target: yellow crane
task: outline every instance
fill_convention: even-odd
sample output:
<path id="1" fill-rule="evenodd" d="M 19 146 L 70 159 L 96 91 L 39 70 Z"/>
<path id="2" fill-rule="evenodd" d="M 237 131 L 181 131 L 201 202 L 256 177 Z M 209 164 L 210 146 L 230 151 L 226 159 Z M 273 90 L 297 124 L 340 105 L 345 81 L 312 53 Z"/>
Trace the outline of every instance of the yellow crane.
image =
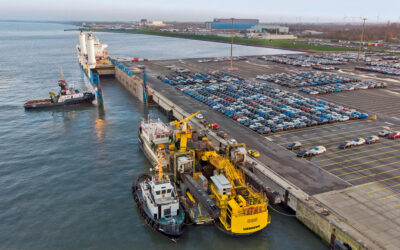
<path id="1" fill-rule="evenodd" d="M 267 200 L 262 193 L 257 192 L 251 187 L 246 184 L 244 173 L 238 168 L 234 166 L 227 155 L 221 155 L 214 151 L 205 151 L 200 154 L 202 161 L 207 160 L 215 169 L 218 175 L 211 178 L 213 182 L 210 186 L 211 191 L 217 205 L 220 209 L 221 213 L 219 219 L 219 221 L 223 229 L 232 234 L 241 235 L 245 235 L 253 233 L 263 229 L 270 223 L 270 218 L 267 207 Z M 224 176 L 229 182 L 229 184 L 225 183 L 226 189 L 221 190 L 219 184 L 223 182 Z"/>
<path id="2" fill-rule="evenodd" d="M 192 136 L 191 127 L 189 123 L 188 125 L 188 121 L 195 116 L 200 113 L 200 111 L 196 111 L 198 112 L 194 113 L 187 117 L 179 121 L 175 120 L 173 123 L 178 131 L 176 133 L 176 140 L 180 139 L 180 145 L 179 152 L 186 152 L 187 150 L 187 139 L 190 139 Z"/>

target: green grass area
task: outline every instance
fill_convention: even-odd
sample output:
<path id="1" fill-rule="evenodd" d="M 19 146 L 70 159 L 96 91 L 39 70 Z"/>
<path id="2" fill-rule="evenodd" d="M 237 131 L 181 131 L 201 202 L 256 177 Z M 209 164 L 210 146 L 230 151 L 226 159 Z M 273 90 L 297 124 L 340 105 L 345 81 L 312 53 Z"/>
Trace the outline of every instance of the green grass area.
<path id="1" fill-rule="evenodd" d="M 297 42 L 294 40 L 274 40 L 270 41 L 265 39 L 254 38 L 250 38 L 234 37 L 234 43 L 239 44 L 248 45 L 252 45 L 270 47 L 308 51 L 312 50 L 315 51 L 357 51 L 357 49 L 352 48 L 348 48 L 325 46 L 318 46 L 305 44 Z M 213 41 L 220 42 L 230 42 L 232 38 L 228 37 L 224 37 L 213 35 L 204 35 L 186 34 L 180 33 L 164 32 L 144 29 L 136 30 L 121 30 L 103 29 L 96 30 L 94 31 L 106 32 L 129 33 L 163 36 L 181 38 L 199 40 Z"/>

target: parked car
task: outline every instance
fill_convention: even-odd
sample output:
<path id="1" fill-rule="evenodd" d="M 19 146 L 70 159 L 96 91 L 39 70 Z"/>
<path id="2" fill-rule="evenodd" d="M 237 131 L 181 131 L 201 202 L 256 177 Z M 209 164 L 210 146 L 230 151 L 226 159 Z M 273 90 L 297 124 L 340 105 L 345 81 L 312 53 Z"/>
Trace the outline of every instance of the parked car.
<path id="1" fill-rule="evenodd" d="M 237 140 L 232 138 L 227 141 L 229 145 L 235 145 L 239 143 L 236 141 Z"/>
<path id="2" fill-rule="evenodd" d="M 400 138 L 400 131 L 395 131 L 391 133 L 388 135 L 388 138 L 393 139 Z"/>
<path id="3" fill-rule="evenodd" d="M 342 142 L 339 146 L 339 149 L 344 149 L 349 148 L 353 146 L 353 142 L 351 141 L 344 141 L 346 142 Z"/>
<path id="4" fill-rule="evenodd" d="M 287 147 L 287 149 L 291 150 L 295 150 L 300 149 L 300 148 L 302 145 L 300 142 L 296 141 L 297 142 L 290 143 Z"/>
<path id="5" fill-rule="evenodd" d="M 358 146 L 366 143 L 365 139 L 361 138 L 358 138 L 352 141 L 353 145 L 354 146 Z"/>
<path id="6" fill-rule="evenodd" d="M 310 150 L 313 156 L 314 155 L 318 155 L 326 152 L 326 148 L 323 146 L 318 146 Z"/>
<path id="7" fill-rule="evenodd" d="M 378 136 L 370 136 L 366 138 L 365 139 L 366 144 L 370 144 L 378 142 L 380 139 Z"/>
<path id="8" fill-rule="evenodd" d="M 307 150 L 302 150 L 297 153 L 297 157 L 302 157 L 300 158 L 308 157 L 312 156 L 312 155 L 311 151 Z"/>
<path id="9" fill-rule="evenodd" d="M 197 119 L 203 119 L 204 118 L 202 114 L 200 113 L 195 116 Z"/>
<path id="10" fill-rule="evenodd" d="M 224 139 L 225 139 L 229 136 L 228 135 L 227 133 L 223 131 L 219 131 L 217 134 L 218 136 Z"/>
<path id="11" fill-rule="evenodd" d="M 220 129 L 220 126 L 216 123 L 211 123 L 209 126 L 211 129 L 216 130 Z"/>
<path id="12" fill-rule="evenodd" d="M 391 132 L 387 130 L 383 130 L 379 132 L 378 135 L 382 137 L 387 137 Z"/>
<path id="13" fill-rule="evenodd" d="M 255 157 L 256 158 L 260 156 L 260 155 L 259 151 L 251 149 L 249 149 L 248 152 L 249 155 Z"/>

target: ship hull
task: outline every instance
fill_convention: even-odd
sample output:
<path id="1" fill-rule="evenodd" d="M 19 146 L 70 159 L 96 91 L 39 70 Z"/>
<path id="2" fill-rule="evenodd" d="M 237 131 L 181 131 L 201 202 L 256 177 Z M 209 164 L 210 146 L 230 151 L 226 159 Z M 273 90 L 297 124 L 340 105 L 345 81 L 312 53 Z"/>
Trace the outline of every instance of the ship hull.
<path id="1" fill-rule="evenodd" d="M 85 96 L 83 97 L 76 98 L 67 100 L 63 102 L 58 102 L 56 103 L 51 101 L 51 99 L 35 100 L 29 101 L 26 103 L 24 105 L 25 110 L 40 110 L 44 109 L 61 108 L 73 106 L 84 105 L 90 105 L 94 101 L 95 97 L 93 94 L 89 93 L 85 93 Z"/>
<path id="2" fill-rule="evenodd" d="M 139 146 L 144 153 L 148 160 L 149 160 L 153 167 L 157 165 L 158 164 L 158 160 L 156 154 L 151 150 L 150 146 L 146 140 L 147 139 L 143 138 L 141 133 L 139 129 L 138 131 L 138 140 Z"/>
<path id="3" fill-rule="evenodd" d="M 154 219 L 147 211 L 144 198 L 140 189 L 140 183 L 151 179 L 151 176 L 146 174 L 141 174 L 133 184 L 132 187 L 132 192 L 133 198 L 139 210 L 140 215 L 141 215 L 148 226 L 154 230 L 166 236 L 175 241 L 183 234 L 185 228 L 184 219 L 181 223 L 177 224 L 164 223 L 159 220 Z"/>

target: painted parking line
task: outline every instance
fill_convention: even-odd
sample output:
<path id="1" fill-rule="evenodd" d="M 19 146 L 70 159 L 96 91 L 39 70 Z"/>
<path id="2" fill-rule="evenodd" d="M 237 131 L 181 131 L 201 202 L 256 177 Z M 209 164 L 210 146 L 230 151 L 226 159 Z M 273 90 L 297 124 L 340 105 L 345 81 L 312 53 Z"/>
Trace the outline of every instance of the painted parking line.
<path id="1" fill-rule="evenodd" d="M 370 192 L 366 192 L 369 194 L 377 192 L 391 188 L 395 187 L 400 186 L 400 183 L 394 185 L 381 188 L 369 191 Z"/>
<path id="2" fill-rule="evenodd" d="M 364 153 L 372 151 L 379 150 L 387 148 L 397 147 L 400 146 L 400 144 L 394 144 L 396 145 L 391 145 L 383 147 L 369 149 L 369 150 L 362 151 L 358 151 L 353 153 L 343 155 L 339 155 L 334 157 L 327 158 L 322 160 L 318 160 L 318 162 L 321 162 L 330 160 L 342 157 L 345 157 L 358 154 Z M 374 146 L 378 144 L 367 144 L 361 148 L 365 148 L 369 146 Z M 391 143 L 394 141 L 387 141 L 385 142 L 379 143 L 379 145 L 385 144 L 387 143 Z M 332 152 L 331 155 L 332 153 L 337 154 L 341 152 L 339 151 L 335 151 L 337 152 Z M 321 157 L 324 156 L 328 155 L 326 153 L 325 155 L 321 155 Z"/>
<path id="3" fill-rule="evenodd" d="M 334 135 L 346 134 L 347 135 L 336 137 L 332 137 L 332 133 L 328 136 L 323 136 L 325 137 L 329 137 L 326 139 L 321 139 L 316 141 L 312 141 L 308 143 L 303 144 L 303 145 L 307 145 L 316 143 L 318 142 L 327 141 L 349 137 L 354 137 L 360 135 L 377 132 L 381 130 L 382 129 L 374 130 L 373 130 L 366 132 L 355 134 L 351 132 L 353 132 L 372 129 L 375 128 L 379 128 L 377 127 L 371 127 L 373 128 L 369 128 L 357 130 L 342 132 L 344 133 L 338 133 Z M 307 141 L 311 139 L 304 139 L 306 140 L 301 140 L 303 141 Z M 322 136 L 320 137 L 315 137 L 318 138 L 322 138 Z"/>
<path id="4" fill-rule="evenodd" d="M 368 175 L 363 176 L 350 179 L 346 180 L 346 181 L 350 182 L 362 179 L 371 177 L 376 176 L 383 174 L 392 172 L 400 170 L 400 167 L 392 169 L 385 171 L 381 172 Z"/>
<path id="5" fill-rule="evenodd" d="M 339 164 L 353 161 L 366 158 L 370 157 L 375 156 L 386 154 L 394 152 L 398 152 L 400 150 L 396 149 L 395 150 L 387 151 L 380 153 L 369 155 L 363 156 L 356 158 L 346 160 L 338 162 L 331 163 L 329 164 L 323 165 L 320 167 L 325 167 L 333 165 L 337 165 Z M 397 157 L 399 157 L 399 155 L 394 156 Z"/>
<path id="6" fill-rule="evenodd" d="M 400 194 L 400 193 L 396 193 L 394 194 L 377 199 L 379 200 L 383 200 L 393 197 L 399 196 Z"/>
<path id="7" fill-rule="evenodd" d="M 341 140 L 335 140 L 335 141 L 328 143 L 321 144 L 325 146 L 336 144 L 337 144 L 337 145 L 343 141 Z M 345 137 L 358 138 L 354 136 L 357 136 L 357 134 L 351 134 L 353 135 L 349 135 Z M 364 134 L 368 134 L 371 132 L 366 132 L 368 133 L 362 133 Z M 360 135 L 362 134 L 358 134 L 358 136 Z M 337 139 L 336 137 L 335 139 Z M 332 146 L 331 148 L 333 148 Z"/>
<path id="8" fill-rule="evenodd" d="M 400 178 L 400 175 L 396 176 L 395 176 L 379 180 L 374 181 L 361 184 L 354 186 L 358 188 L 361 187 L 377 183 L 383 182 L 389 180 Z"/>
<path id="9" fill-rule="evenodd" d="M 347 152 L 351 149 L 360 149 L 360 148 L 362 149 L 369 146 L 376 145 L 380 145 L 392 142 L 394 141 L 386 141 L 384 142 L 380 142 L 377 144 L 368 144 L 363 147 L 359 147 L 346 149 L 342 149 L 335 151 L 323 154 L 318 157 L 323 158 L 330 155 L 333 155 L 345 152 Z M 337 148 L 339 147 L 327 147 L 327 149 L 332 149 Z"/>
<path id="10" fill-rule="evenodd" d="M 366 162 L 362 162 L 357 164 L 354 164 L 349 166 L 337 168 L 329 170 L 327 171 L 331 172 L 339 170 L 346 169 L 358 166 L 363 165 L 374 162 L 384 160 L 393 158 L 398 157 L 400 156 L 396 155 L 393 155 L 395 156 L 391 156 L 384 158 L 371 160 Z"/>
<path id="11" fill-rule="evenodd" d="M 357 170 L 341 174 L 337 175 L 338 177 L 347 175 L 351 174 L 358 173 L 368 170 L 375 169 L 391 165 L 395 164 L 400 163 L 400 161 L 395 161 L 397 162 L 388 163 L 380 165 L 377 166 L 364 169 Z"/>
<path id="12" fill-rule="evenodd" d="M 303 130 L 312 131 L 314 130 L 323 128 L 329 126 L 331 127 L 340 126 L 344 124 L 352 123 L 357 122 L 361 122 L 358 120 L 348 120 L 350 121 L 338 122 L 340 123 L 336 125 L 328 124 L 317 125 L 313 127 L 307 127 L 291 130 L 284 131 L 278 132 L 276 133 L 281 134 L 293 134 L 297 132 L 303 132 Z"/>

